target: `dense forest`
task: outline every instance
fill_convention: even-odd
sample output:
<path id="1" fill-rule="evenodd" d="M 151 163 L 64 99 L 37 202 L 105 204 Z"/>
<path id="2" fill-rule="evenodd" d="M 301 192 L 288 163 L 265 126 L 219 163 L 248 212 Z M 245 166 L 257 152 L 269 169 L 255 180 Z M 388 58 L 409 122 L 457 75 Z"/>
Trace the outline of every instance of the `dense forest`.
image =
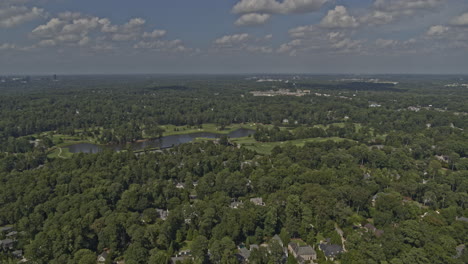
<path id="1" fill-rule="evenodd" d="M 449 85 L 460 79 L 455 76 L 396 76 L 378 76 L 393 82 L 342 82 L 342 77 L 324 76 L 274 76 L 275 82 L 260 82 L 250 76 L 67 76 L 56 79 L 34 77 L 21 81 L 0 82 L 0 263 L 68 263 L 72 264 L 117 263 L 135 264 L 142 263 L 389 263 L 468 263 L 468 159 L 468 88 Z M 80 153 L 63 156 L 52 154 L 75 141 L 102 144 L 125 143 L 154 138 L 183 129 L 215 127 L 222 131 L 234 125 L 249 124 L 255 128 L 254 136 L 237 139 L 222 137 L 217 140 L 199 140 L 164 150 L 118 151 L 105 150 L 95 154 Z M 254 91 L 284 91 L 307 90 L 305 95 L 255 96 Z"/>

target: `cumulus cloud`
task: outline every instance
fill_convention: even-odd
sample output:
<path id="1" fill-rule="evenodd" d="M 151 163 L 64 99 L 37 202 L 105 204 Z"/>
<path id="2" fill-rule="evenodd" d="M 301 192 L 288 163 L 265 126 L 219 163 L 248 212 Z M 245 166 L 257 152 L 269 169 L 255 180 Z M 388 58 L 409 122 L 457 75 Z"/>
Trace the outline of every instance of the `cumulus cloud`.
<path id="1" fill-rule="evenodd" d="M 396 40 L 388 39 L 382 39 L 380 38 L 375 41 L 376 45 L 380 48 L 385 48 L 394 47 L 398 45 L 400 43 Z"/>
<path id="2" fill-rule="evenodd" d="M 245 14 L 240 17 L 235 23 L 235 25 L 240 26 L 245 26 L 260 25 L 265 23 L 269 20 L 270 16 L 270 14 L 265 14 L 251 13 L 249 14 Z"/>
<path id="3" fill-rule="evenodd" d="M 172 50 L 176 50 L 180 51 L 189 49 L 183 45 L 180 40 L 159 40 L 167 34 L 166 30 L 156 29 L 149 32 L 145 31 L 146 20 L 139 18 L 134 18 L 121 25 L 115 25 L 107 18 L 103 18 L 91 16 L 85 16 L 79 13 L 65 12 L 57 15 L 57 17 L 50 19 L 47 23 L 37 26 L 30 35 L 39 40 L 38 47 L 48 47 L 60 45 L 82 47 L 86 47 L 96 51 L 106 51 L 115 49 L 120 46 L 132 47 L 136 49 Z"/>
<path id="4" fill-rule="evenodd" d="M 296 48 L 302 45 L 302 40 L 300 39 L 294 39 L 287 43 L 281 44 L 279 48 L 277 50 L 278 53 L 290 53 L 291 56 L 294 56 L 296 53 L 295 47 Z"/>
<path id="5" fill-rule="evenodd" d="M 468 12 L 467 12 L 463 14 L 454 18 L 450 21 L 451 25 L 458 26 L 468 26 Z"/>
<path id="6" fill-rule="evenodd" d="M 381 10 L 388 11 L 409 12 L 409 10 L 426 9 L 431 9 L 436 7 L 447 0 L 376 0 L 373 5 L 376 9 Z"/>
<path id="7" fill-rule="evenodd" d="M 245 41 L 249 38 L 249 34 L 245 33 L 241 33 L 243 34 L 226 35 L 215 40 L 214 43 L 218 45 L 232 46 L 230 45 L 232 45 L 241 43 Z"/>
<path id="8" fill-rule="evenodd" d="M 109 34 L 108 38 L 114 41 L 126 41 L 138 38 L 137 37 L 143 29 L 142 27 L 145 23 L 144 19 L 138 18 L 132 19 L 122 26 L 114 25 L 107 18 L 91 17 L 83 16 L 78 13 L 65 12 L 58 15 L 58 17 L 50 19 L 47 23 L 39 26 L 32 31 L 32 35 L 37 38 L 42 39 L 40 43 L 41 46 L 53 46 L 62 43 L 74 44 L 82 46 L 90 43 L 90 33 L 105 33 Z"/>
<path id="9" fill-rule="evenodd" d="M 335 28 L 331 30 L 321 25 L 310 25 L 306 26 L 301 26 L 288 30 L 289 34 L 292 40 L 281 45 L 277 52 L 282 53 L 288 53 L 293 56 L 302 53 L 314 54 L 335 53 L 360 53 L 366 40 L 353 39 L 351 36 L 352 33 L 342 28 Z"/>
<path id="10" fill-rule="evenodd" d="M 144 32 L 143 34 L 143 38 L 159 38 L 165 36 L 167 32 L 166 30 L 155 30 L 151 32 Z"/>
<path id="11" fill-rule="evenodd" d="M 356 19 L 348 14 L 347 9 L 343 6 L 336 6 L 334 10 L 329 10 L 327 14 L 322 20 L 320 24 L 324 27 L 329 28 L 354 28 L 358 26 L 359 24 Z"/>
<path id="12" fill-rule="evenodd" d="M 30 8 L 23 6 L 8 6 L 4 8 L 0 8 L 0 28 L 9 28 L 13 27 L 41 18 L 45 17 L 46 13 L 45 13 L 44 9 L 39 8 L 35 7 Z"/>
<path id="13" fill-rule="evenodd" d="M 158 51 L 180 52 L 188 52 L 193 50 L 191 48 L 187 48 L 180 39 L 176 39 L 174 40 L 167 41 L 159 40 L 141 41 L 133 46 L 136 49 L 146 49 Z"/>
<path id="14" fill-rule="evenodd" d="M 387 24 L 394 21 L 398 18 L 404 16 L 410 16 L 416 13 L 416 12 L 433 10 L 439 6 L 447 0 L 375 0 L 372 7 L 372 11 L 368 14 L 363 16 L 360 20 L 361 23 L 374 25 L 378 25 Z"/>
<path id="15" fill-rule="evenodd" d="M 439 25 L 434 26 L 430 27 L 426 34 L 430 36 L 433 36 L 440 35 L 448 31 L 449 29 L 450 28 L 445 26 Z"/>
<path id="16" fill-rule="evenodd" d="M 2 43 L 4 44 L 0 44 L 0 51 L 5 50 L 15 49 L 16 47 L 16 45 L 8 43 Z"/>
<path id="17" fill-rule="evenodd" d="M 248 13 L 258 13 L 279 14 L 302 13 L 306 13 L 316 11 L 320 9 L 328 0 L 282 0 L 284 1 L 276 0 L 241 0 L 233 7 L 232 11 L 237 14 Z"/>

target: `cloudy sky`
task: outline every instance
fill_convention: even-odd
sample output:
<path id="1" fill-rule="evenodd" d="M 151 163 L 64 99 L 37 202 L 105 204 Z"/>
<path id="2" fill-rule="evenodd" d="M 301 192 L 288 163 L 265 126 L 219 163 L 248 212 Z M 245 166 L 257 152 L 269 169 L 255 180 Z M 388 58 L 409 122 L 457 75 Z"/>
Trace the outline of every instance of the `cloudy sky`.
<path id="1" fill-rule="evenodd" d="M 463 73 L 468 73 L 468 0 L 0 0 L 0 74 L 37 74 L 140 73 Z"/>

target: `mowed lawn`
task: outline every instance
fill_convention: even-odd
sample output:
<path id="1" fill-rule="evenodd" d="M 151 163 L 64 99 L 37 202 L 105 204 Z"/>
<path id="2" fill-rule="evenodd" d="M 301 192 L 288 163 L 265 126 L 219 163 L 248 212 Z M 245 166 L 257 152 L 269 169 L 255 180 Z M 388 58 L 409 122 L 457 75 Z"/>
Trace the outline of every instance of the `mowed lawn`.
<path id="1" fill-rule="evenodd" d="M 260 142 L 256 141 L 253 137 L 244 137 L 242 138 L 230 139 L 231 142 L 238 144 L 262 154 L 270 154 L 272 150 L 275 146 L 281 146 L 289 144 L 300 147 L 304 146 L 307 142 L 321 142 L 325 141 L 330 140 L 337 142 L 343 141 L 349 139 L 340 138 L 336 137 L 322 138 L 313 138 L 293 140 L 289 141 L 277 142 Z"/>
<path id="2" fill-rule="evenodd" d="M 165 130 L 162 136 L 179 135 L 184 134 L 188 134 L 200 132 L 204 132 L 222 134 L 227 134 L 241 128 L 256 130 L 257 125 L 253 123 L 239 124 L 232 124 L 227 126 L 222 130 L 220 130 L 220 126 L 215 124 L 207 123 L 209 124 L 203 124 L 201 128 L 194 126 L 189 126 L 191 127 L 185 126 L 165 125 L 159 126 Z"/>

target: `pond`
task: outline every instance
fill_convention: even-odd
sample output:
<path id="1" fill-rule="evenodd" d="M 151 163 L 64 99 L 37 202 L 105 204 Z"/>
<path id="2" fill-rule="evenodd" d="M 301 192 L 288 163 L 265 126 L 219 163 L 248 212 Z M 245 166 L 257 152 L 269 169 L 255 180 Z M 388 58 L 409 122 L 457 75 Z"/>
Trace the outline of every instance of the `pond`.
<path id="1" fill-rule="evenodd" d="M 130 148 L 134 150 L 141 150 L 147 147 L 154 148 L 168 148 L 176 146 L 181 144 L 190 142 L 198 138 L 220 138 L 223 134 L 212 133 L 206 132 L 198 132 L 196 133 L 186 134 L 166 136 L 160 138 L 124 144 L 98 145 L 90 143 L 81 143 L 68 146 L 67 147 L 71 153 L 96 153 L 101 151 L 104 149 L 111 149 L 117 151 L 124 149 Z M 254 134 L 255 130 L 241 128 L 237 130 L 230 132 L 227 136 L 230 138 L 236 138 L 249 136 Z"/>

